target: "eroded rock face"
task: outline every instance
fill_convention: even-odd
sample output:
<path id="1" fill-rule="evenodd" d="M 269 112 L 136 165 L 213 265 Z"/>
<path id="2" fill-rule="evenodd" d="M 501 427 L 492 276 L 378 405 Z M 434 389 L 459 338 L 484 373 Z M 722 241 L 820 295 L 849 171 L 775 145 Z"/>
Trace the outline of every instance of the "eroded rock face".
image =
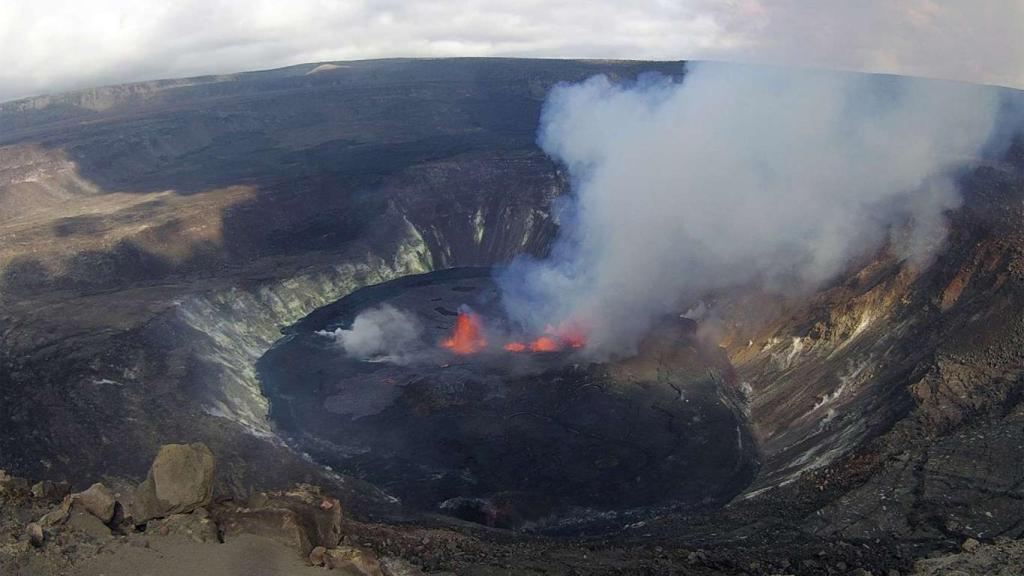
<path id="1" fill-rule="evenodd" d="M 342 508 L 337 499 L 324 495 L 320 488 L 307 485 L 299 485 L 288 491 L 259 493 L 251 497 L 247 503 L 229 502 L 218 505 L 213 511 L 213 516 L 225 541 L 243 534 L 248 534 L 272 538 L 294 549 L 301 557 L 307 557 L 315 547 L 331 548 L 337 546 L 342 536 Z"/>
<path id="2" fill-rule="evenodd" d="M 154 518 L 189 512 L 210 502 L 212 495 L 214 476 L 214 456 L 208 447 L 200 442 L 186 445 L 172 444 L 162 446 L 156 457 L 144 482 L 137 488 L 132 506 L 133 519 L 140 524 Z"/>

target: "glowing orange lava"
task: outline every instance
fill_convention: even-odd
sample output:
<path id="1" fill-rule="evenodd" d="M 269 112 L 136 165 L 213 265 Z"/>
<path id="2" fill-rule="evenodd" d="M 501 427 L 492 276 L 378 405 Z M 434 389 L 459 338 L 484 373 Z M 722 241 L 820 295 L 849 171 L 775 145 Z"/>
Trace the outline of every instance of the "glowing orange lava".
<path id="1" fill-rule="evenodd" d="M 531 352 L 556 352 L 568 348 L 578 349 L 584 347 L 586 343 L 586 332 L 579 323 L 567 321 L 561 323 L 557 326 L 551 325 L 546 326 L 543 335 L 526 344 L 515 341 L 504 345 L 505 350 L 518 353 L 527 350 Z"/>
<path id="2" fill-rule="evenodd" d="M 541 336 L 529 344 L 529 350 L 532 352 L 554 352 L 561 349 L 561 345 L 554 338 L 547 336 Z"/>
<path id="3" fill-rule="evenodd" d="M 456 324 L 450 337 L 442 341 L 441 345 L 459 355 L 477 354 L 487 346 L 487 342 L 482 333 L 480 318 L 472 312 L 460 312 L 456 320 Z"/>
<path id="4" fill-rule="evenodd" d="M 515 353 L 529 352 L 536 353 L 544 353 L 557 352 L 567 348 L 579 349 L 586 345 L 586 331 L 579 323 L 567 321 L 545 327 L 544 334 L 529 342 L 517 341 L 509 341 L 501 346 L 505 351 Z M 473 312 L 460 312 L 450 336 L 441 342 L 441 346 L 459 355 L 472 355 L 482 351 L 489 345 L 483 334 L 483 319 Z"/>
<path id="5" fill-rule="evenodd" d="M 586 343 L 586 332 L 578 324 L 572 323 L 562 323 L 557 328 L 549 327 L 547 333 L 555 335 L 564 345 L 573 348 L 582 348 Z"/>

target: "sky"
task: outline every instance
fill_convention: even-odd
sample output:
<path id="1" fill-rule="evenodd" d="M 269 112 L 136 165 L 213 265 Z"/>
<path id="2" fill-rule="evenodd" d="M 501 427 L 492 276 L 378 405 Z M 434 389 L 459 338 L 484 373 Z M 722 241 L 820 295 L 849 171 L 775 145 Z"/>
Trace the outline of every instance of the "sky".
<path id="1" fill-rule="evenodd" d="M 916 75 L 1024 88 L 1024 1 L 1020 0 L 627 0 L 333 0 L 0 0 L 0 101 L 113 83 L 265 69 L 306 62 L 393 57 L 489 56 L 635 59 L 709 59 Z"/>

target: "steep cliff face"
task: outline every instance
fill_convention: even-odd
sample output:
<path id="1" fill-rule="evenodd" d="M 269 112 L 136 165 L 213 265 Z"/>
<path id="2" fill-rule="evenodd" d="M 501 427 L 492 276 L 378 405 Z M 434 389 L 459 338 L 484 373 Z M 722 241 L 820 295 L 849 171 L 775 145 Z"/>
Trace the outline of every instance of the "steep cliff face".
<path id="1" fill-rule="evenodd" d="M 807 528 L 814 534 L 854 538 L 905 537 L 921 538 L 1019 536 L 1019 484 L 1024 478 L 1016 465 L 1024 456 L 1019 440 L 1021 400 L 1024 389 L 1024 310 L 1022 198 L 1024 170 L 1019 142 L 1003 161 L 980 164 L 961 180 L 966 204 L 951 216 L 949 239 L 933 261 L 921 266 L 884 252 L 827 290 L 803 298 L 750 292 L 722 300 L 727 325 L 725 343 L 745 389 L 747 413 L 763 453 L 763 468 L 745 499 L 791 483 L 799 491 L 821 494 L 818 505 L 841 493 L 841 498 L 821 509 L 808 508 Z"/>
<path id="2" fill-rule="evenodd" d="M 507 261 L 519 254 L 543 255 L 558 229 L 550 209 L 554 199 L 568 191 L 567 182 L 549 159 L 538 153 L 521 153 L 492 158 L 465 155 L 417 167 L 404 173 L 392 183 L 398 209 L 416 227 L 430 251 L 432 261 L 437 268 L 492 264 Z M 495 194 L 482 199 L 480 189 L 495 190 Z"/>
<path id="3" fill-rule="evenodd" d="M 376 284 L 407 275 L 429 271 L 430 256 L 419 234 L 407 222 L 405 235 L 393 253 L 380 257 L 367 254 L 362 262 L 356 255 L 338 264 L 304 272 L 291 278 L 250 287 L 236 287 L 183 299 L 173 309 L 174 318 L 181 326 L 197 333 L 191 340 L 196 366 L 189 386 L 201 408 L 210 415 L 229 419 L 257 435 L 274 436 L 267 415 L 268 405 L 255 375 L 254 364 L 281 336 L 281 330 L 313 310 L 350 293 L 361 286 Z"/>

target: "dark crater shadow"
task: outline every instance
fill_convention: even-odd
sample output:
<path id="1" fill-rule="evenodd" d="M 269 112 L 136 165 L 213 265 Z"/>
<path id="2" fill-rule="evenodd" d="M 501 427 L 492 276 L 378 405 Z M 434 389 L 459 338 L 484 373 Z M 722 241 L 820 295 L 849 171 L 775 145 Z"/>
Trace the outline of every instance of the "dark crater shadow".
<path id="1" fill-rule="evenodd" d="M 337 471 L 365 479 L 400 499 L 409 509 L 444 514 L 495 527 L 565 534 L 597 533 L 612 530 L 670 508 L 697 511 L 719 507 L 749 484 L 757 468 L 756 449 L 742 416 L 725 388 L 722 361 L 695 348 L 692 323 L 679 318 L 661 325 L 637 358 L 604 364 L 586 362 L 576 351 L 512 355 L 492 341 L 492 351 L 469 357 L 456 356 L 436 346 L 454 326 L 450 312 L 467 303 L 485 318 L 500 318 L 500 307 L 488 268 L 468 268 L 408 277 L 360 290 L 305 317 L 256 364 L 271 407 L 271 417 L 292 446 Z M 363 360 L 347 356 L 332 331 L 349 327 L 359 312 L 385 304 L 415 316 L 423 327 L 420 352 L 398 363 L 381 359 Z"/>

